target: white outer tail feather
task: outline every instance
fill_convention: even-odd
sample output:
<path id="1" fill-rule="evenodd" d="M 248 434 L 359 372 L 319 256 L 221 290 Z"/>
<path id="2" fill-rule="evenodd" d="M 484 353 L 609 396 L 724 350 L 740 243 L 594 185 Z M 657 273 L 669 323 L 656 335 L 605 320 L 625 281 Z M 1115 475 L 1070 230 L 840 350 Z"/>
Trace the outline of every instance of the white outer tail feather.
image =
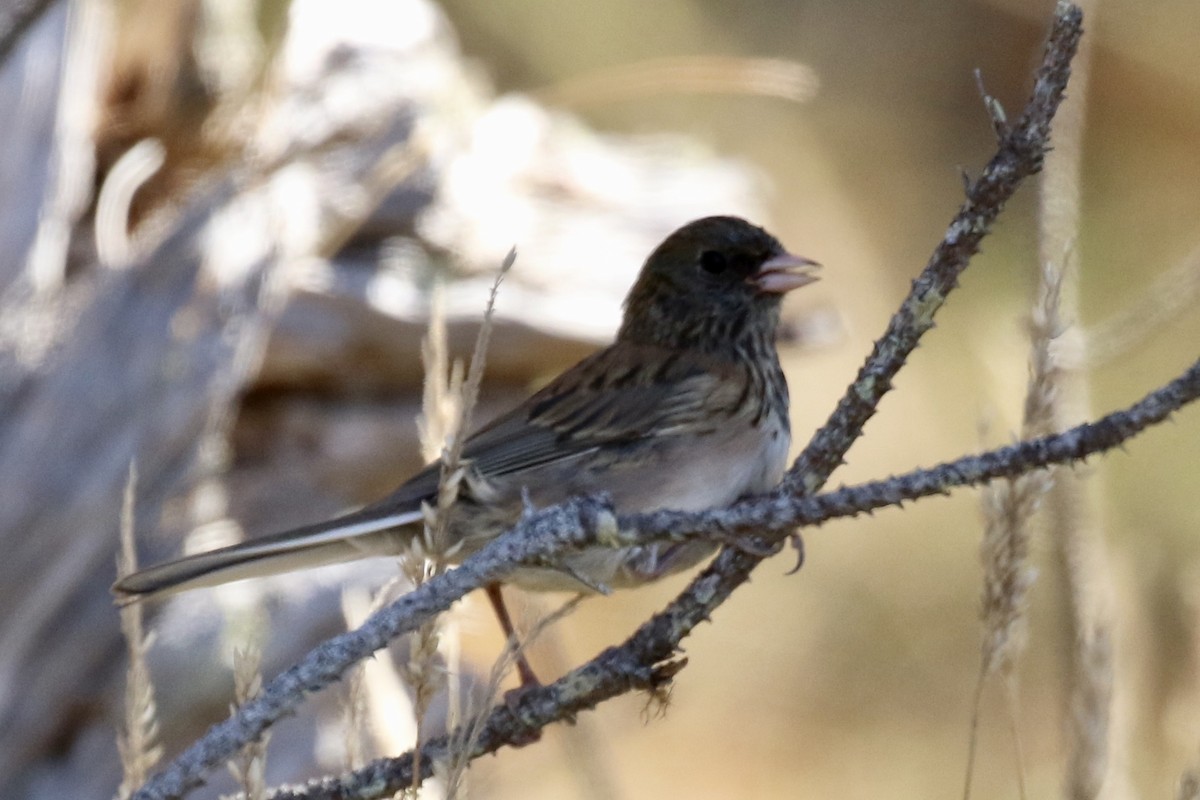
<path id="1" fill-rule="evenodd" d="M 180 591 L 219 585 L 243 579 L 268 576 L 296 570 L 349 561 L 372 555 L 398 555 L 403 548 L 402 538 L 387 533 L 422 520 L 422 512 L 418 509 L 370 519 L 355 519 L 356 514 L 314 526 L 311 534 L 302 534 L 303 528 L 198 554 L 137 572 L 118 581 L 113 590 L 124 600 L 171 595 Z"/>

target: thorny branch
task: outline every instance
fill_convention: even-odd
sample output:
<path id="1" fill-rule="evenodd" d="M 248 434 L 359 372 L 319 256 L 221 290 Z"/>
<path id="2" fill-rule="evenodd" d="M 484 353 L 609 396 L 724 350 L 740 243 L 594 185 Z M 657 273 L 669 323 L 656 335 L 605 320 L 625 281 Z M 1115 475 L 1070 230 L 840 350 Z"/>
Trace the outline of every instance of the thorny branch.
<path id="1" fill-rule="evenodd" d="M 579 513 L 563 528 L 556 528 L 548 539 L 533 531 L 543 515 L 558 515 L 559 509 L 537 513 L 516 528 L 508 539 L 522 538 L 533 560 L 602 539 L 622 545 L 754 533 L 758 538 L 753 552 L 729 546 L 719 559 L 761 559 L 758 548 L 781 544 L 793 527 L 815 525 L 837 518 L 854 516 L 892 505 L 1057 464 L 1071 463 L 1118 446 L 1200 396 L 1200 359 L 1180 376 L 1128 408 L 1057 434 L 966 457 L 927 469 L 809 497 L 776 493 L 717 511 L 692 513 L 662 512 L 619 519 L 620 530 L 606 523 L 607 505 L 592 498 L 572 502 Z M 469 757 L 474 758 L 514 742 L 527 741 L 530 732 L 593 707 L 602 701 L 632 690 L 659 691 L 683 665 L 675 656 L 681 636 L 670 625 L 669 611 L 691 597 L 721 591 L 720 560 L 697 578 L 685 593 L 620 646 L 611 648 L 552 684 L 523 692 L 514 702 L 493 708 Z M 355 797 L 381 797 L 412 782 L 413 758 L 411 753 L 395 758 L 380 759 L 353 773 L 272 794 L 273 800 L 331 800 Z M 421 775 L 429 775 L 434 762 L 448 757 L 450 737 L 441 737 L 422 745 Z M 484 550 L 470 560 L 483 559 Z"/>
<path id="2" fill-rule="evenodd" d="M 214 728 L 199 745 L 175 763 L 180 767 L 189 754 L 217 764 L 272 723 L 289 705 L 269 697 L 294 692 L 297 699 L 322 687 L 363 652 L 373 652 L 378 642 L 412 630 L 427 618 L 448 608 L 454 601 L 519 564 L 549 564 L 569 550 L 602 541 L 617 546 L 756 533 L 764 543 L 780 543 L 793 527 L 812 525 L 873 510 L 1034 469 L 1076 461 L 1118 446 L 1200 396 L 1200 364 L 1198 360 L 1182 375 L 1128 408 L 1057 434 L 966 457 L 931 468 L 810 497 L 791 496 L 778 492 L 718 511 L 686 513 L 668 511 L 617 518 L 603 499 L 585 498 L 530 514 L 509 534 L 490 543 L 461 566 L 406 595 L 356 630 L 331 639 L 269 685 L 262 696 L 243 708 L 242 714 Z M 490 715 L 472 757 L 494 750 L 523 733 L 593 706 L 604 699 L 632 689 L 655 689 L 672 676 L 678 662 L 670 662 L 678 642 L 660 628 L 644 628 L 624 645 L 609 650 L 549 686 L 524 693 L 512 705 L 502 705 Z M 412 754 L 400 758 L 379 760 L 352 775 L 273 796 L 280 798 L 334 798 L 362 796 L 353 787 L 406 786 L 411 778 Z M 447 753 L 448 741 L 445 737 L 425 743 L 422 772 Z M 139 796 L 169 797 L 171 793 Z M 748 555 L 735 547 L 728 552 Z"/>
<path id="3" fill-rule="evenodd" d="M 612 647 L 549 686 L 533 689 L 491 711 L 469 756 L 474 757 L 528 737 L 530 732 L 632 689 L 660 689 L 683 665 L 674 658 L 681 640 L 712 613 L 797 526 L 809 525 L 1053 464 L 1075 461 L 1118 445 L 1200 395 L 1200 361 L 1180 377 L 1128 409 L 1066 432 L 890 479 L 814 496 L 856 440 L 921 336 L 933 326 L 933 318 L 1017 185 L 1040 169 L 1048 143 L 1051 121 L 1064 94 L 1083 19 L 1079 8 L 1060 1 L 1031 98 L 1018 119 L 1003 130 L 998 149 L 979 178 L 967 184 L 967 198 L 932 257 L 827 424 L 819 430 L 775 492 L 717 511 L 683 514 L 670 511 L 617 519 L 603 498 L 585 498 L 528 515 L 512 532 L 490 543 L 459 568 L 441 576 L 372 616 L 362 627 L 329 640 L 267 685 L 260 696 L 208 733 L 135 794 L 141 800 L 179 797 L 201 783 L 204 774 L 261 734 L 308 695 L 336 680 L 347 668 L 446 608 L 467 592 L 502 577 L 517 564 L 553 564 L 566 550 L 599 542 L 615 546 L 698 537 L 752 537 L 729 546 L 676 599 L 619 646 Z M 354 773 L 273 795 L 278 798 L 382 797 L 413 784 L 413 755 L 379 760 Z M 418 775 L 429 775 L 434 761 L 446 757 L 449 739 L 444 737 L 424 744 Z"/>

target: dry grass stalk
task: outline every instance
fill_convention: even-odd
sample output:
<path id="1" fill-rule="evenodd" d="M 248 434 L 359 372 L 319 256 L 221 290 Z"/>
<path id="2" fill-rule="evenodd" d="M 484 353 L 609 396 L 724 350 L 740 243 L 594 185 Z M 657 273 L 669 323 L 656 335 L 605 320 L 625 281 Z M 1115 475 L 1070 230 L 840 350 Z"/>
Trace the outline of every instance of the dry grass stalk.
<path id="1" fill-rule="evenodd" d="M 430 302 L 430 318 L 426 336 L 422 343 L 422 357 L 424 373 L 422 411 L 417 424 L 423 459 L 429 463 L 440 456 L 454 422 L 461 412 L 462 364 L 456 360 L 452 367 L 449 361 L 443 285 L 439 282 L 434 286 Z"/>
<path id="2" fill-rule="evenodd" d="M 1180 316 L 1195 309 L 1200 293 L 1200 247 L 1196 247 L 1178 264 L 1156 278 L 1137 300 L 1085 331 L 1086 350 L 1081 368 L 1097 368 L 1127 354 Z"/>
<path id="3" fill-rule="evenodd" d="M 988 677 L 1001 674 L 1006 684 L 1006 698 L 1017 756 L 1017 774 L 1021 798 L 1026 796 L 1017 711 L 1019 695 L 1015 665 L 1027 642 L 1028 595 L 1037 575 L 1029 560 L 1032 520 L 1055 479 L 1050 471 L 1035 471 L 1009 481 L 996 481 L 981 492 L 985 526 L 980 552 L 984 569 L 981 614 L 984 629 L 980 667 L 972 713 L 967 774 L 963 797 L 969 797 L 975 757 L 982 691 Z M 1054 424 L 1054 406 L 1061 369 L 1056 359 L 1057 344 L 1068 329 L 1059 314 L 1064 273 L 1048 261 L 1042 266 L 1037 299 L 1031 317 L 1029 332 L 1031 341 L 1030 374 L 1025 397 L 1021 435 L 1025 439 L 1047 434 Z"/>
<path id="4" fill-rule="evenodd" d="M 1111 768 L 1123 759 L 1113 758 L 1112 744 L 1122 736 L 1112 730 L 1114 675 L 1112 601 L 1113 588 L 1095 495 L 1096 482 L 1080 472 L 1062 472 L 1047 498 L 1048 529 L 1058 570 L 1065 584 L 1065 617 L 1069 646 L 1067 721 L 1067 763 L 1063 795 L 1074 800 L 1093 800 L 1107 783 L 1110 797 L 1124 793 L 1128 778 Z M 1043 264 L 1057 262 L 1066 275 L 1075 271 L 1080 213 L 1082 153 L 1093 37 L 1084 37 L 1073 65 L 1070 92 L 1060 109 L 1055 130 L 1055 145 L 1047 155 L 1041 190 L 1039 257 Z M 1064 430 L 1086 415 L 1091 404 L 1086 378 L 1077 368 L 1078 360 L 1059 372 L 1051 403 L 1052 431 Z M 1060 315 L 1077 317 L 1078 300 L 1071 284 L 1065 283 L 1060 304 Z M 1081 2 L 1085 14 L 1094 18 L 1098 2 Z"/>
<path id="5" fill-rule="evenodd" d="M 464 789 L 466 775 L 472 752 L 488 719 L 490 709 L 500 697 L 500 688 L 505 676 L 512 670 L 523 650 L 529 647 L 536 639 L 553 625 L 571 613 L 583 599 L 585 595 L 577 595 L 555 611 L 534 622 L 525 634 L 523 642 L 511 637 L 490 671 L 484 694 L 480 699 L 477 712 L 471 713 L 469 723 L 454 730 L 456 735 L 449 748 L 451 759 L 446 768 L 446 798 L 450 800 L 460 797 Z"/>
<path id="6" fill-rule="evenodd" d="M 1072 581 L 1070 611 L 1077 624 L 1071 663 L 1068 715 L 1069 751 L 1064 795 L 1073 800 L 1090 800 L 1099 796 L 1104 787 L 1109 769 L 1114 679 L 1114 662 L 1112 625 L 1105 611 L 1095 607 L 1097 594 L 1094 584 L 1089 585 L 1099 570 L 1095 567 L 1075 560 L 1066 570 Z"/>
<path id="7" fill-rule="evenodd" d="M 1185 771 L 1181 776 L 1178 783 L 1175 796 L 1176 800 L 1200 800 L 1200 768 L 1194 767 Z"/>
<path id="8" fill-rule="evenodd" d="M 462 446 L 466 432 L 470 430 L 473 412 L 478 399 L 478 395 L 483 376 L 486 354 L 490 340 L 495 301 L 502 281 L 515 262 L 517 253 L 514 246 L 504 258 L 492 285 L 479 332 L 477 337 L 465 383 L 463 384 L 461 407 L 454 429 L 450 434 L 450 445 L 444 454 L 443 475 L 451 474 L 460 468 Z"/>
<path id="9" fill-rule="evenodd" d="M 352 769 L 360 767 L 368 761 L 367 739 L 375 743 L 377 752 L 391 752 L 389 743 L 380 739 L 401 739 L 400 735 L 393 735 L 395 728 L 404 725 L 400 715 L 390 717 L 385 728 L 375 725 L 378 715 L 370 713 L 385 705 L 379 699 L 380 689 L 378 680 L 373 679 L 372 666 L 377 671 L 390 669 L 394 672 L 394 664 L 388 657 L 357 663 L 348 673 L 345 696 L 342 705 L 346 763 Z M 386 604 L 403 581 L 400 575 L 378 589 L 372 597 L 364 597 L 362 592 L 348 586 L 342 591 L 341 608 L 348 630 L 361 625 L 362 621 Z M 413 740 L 410 735 L 399 747 L 407 746 Z"/>
<path id="10" fill-rule="evenodd" d="M 566 80 L 533 94 L 537 99 L 547 104 L 583 108 L 640 98 L 671 94 L 731 94 L 764 96 L 801 103 L 810 100 L 818 91 L 819 81 L 814 70 L 802 63 L 784 59 L 719 56 L 707 55 L 657 58 L 609 67 Z"/>
<path id="11" fill-rule="evenodd" d="M 462 386 L 463 370 L 460 362 L 450 363 L 448 349 L 442 290 L 440 284 L 434 290 L 427 336 L 422 344 L 424 379 L 422 414 L 417 422 L 425 461 L 435 461 L 449 437 L 454 435 L 456 422 L 461 419 L 463 404 Z M 414 715 L 417 732 L 414 750 L 420 754 L 423 721 L 432 699 L 447 685 L 446 676 L 437 663 L 437 652 L 440 640 L 440 623 L 435 618 L 409 637 L 409 658 L 400 670 L 413 692 Z M 457 477 L 451 482 L 443 466 L 436 510 L 426 506 L 422 537 L 414 540 L 410 555 L 402 560 L 402 568 L 411 585 L 418 586 L 445 570 L 447 551 L 444 526 L 438 522 L 446 516 L 441 512 L 452 503 L 457 493 Z M 415 796 L 419 791 L 419 784 L 415 782 L 409 791 Z"/>
<path id="12" fill-rule="evenodd" d="M 367 761 L 365 739 L 367 729 L 367 701 L 365 683 L 365 674 L 366 662 L 357 665 L 349 671 L 346 682 L 346 690 L 342 705 L 345 748 L 345 765 L 348 770 L 360 769 Z M 347 625 L 351 625 L 346 609 L 346 594 L 343 592 L 343 612 L 347 617 Z"/>
<path id="13" fill-rule="evenodd" d="M 144 783 L 151 769 L 161 757 L 162 748 L 158 741 L 158 725 L 154 692 L 145 655 L 152 643 L 152 637 L 144 633 L 142 605 L 135 603 L 123 606 L 120 610 L 121 629 L 128 649 L 127 679 L 124 700 L 124 732 L 118 735 L 118 746 L 122 768 L 122 780 L 116 796 L 123 800 Z M 123 500 L 120 531 L 121 550 L 117 566 L 119 577 L 130 574 L 138 569 L 134 540 L 134 515 L 137 478 L 136 465 L 131 463 Z"/>
<path id="14" fill-rule="evenodd" d="M 265 629 L 261 624 L 249 635 L 246 645 L 233 649 L 233 672 L 235 691 L 235 703 L 230 705 L 233 711 L 256 697 L 262 689 L 261 665 L 262 657 L 262 638 Z M 270 737 L 269 730 L 257 741 L 247 745 L 240 754 L 228 763 L 230 771 L 241 786 L 246 800 L 261 800 L 266 797 L 265 769 L 266 765 L 266 751 Z"/>
<path id="15" fill-rule="evenodd" d="M 439 551 L 446 554 L 453 546 L 447 540 L 448 512 L 457 495 L 457 487 L 466 474 L 466 465 L 461 462 L 462 443 L 471 427 L 471 420 L 478 398 L 491 332 L 495 300 L 501 283 L 515 261 L 516 251 L 514 247 L 503 260 L 491 288 L 467 375 L 458 394 L 458 412 L 452 424 L 444 433 L 444 441 L 448 443 L 442 454 L 442 474 L 439 486 L 438 507 L 432 519 L 427 514 L 425 531 Z M 446 779 L 447 797 L 455 797 L 465 784 L 466 759 L 450 765 Z M 443 340 L 441 347 L 445 349 L 443 324 Z M 454 376 L 452 372 L 451 389 L 454 383 Z M 441 365 L 445 367 L 445 354 Z"/>
<path id="16" fill-rule="evenodd" d="M 362 662 L 351 673 L 345 708 L 347 745 L 346 750 L 347 759 L 353 763 L 365 764 L 369 757 L 366 746 L 368 733 L 374 748 L 373 754 L 394 754 L 410 748 L 418 739 L 414 701 L 402 679 L 394 661 L 387 653 L 381 653 L 378 657 Z M 376 593 L 373 598 L 364 590 L 348 586 L 342 597 L 342 610 L 349 628 L 355 628 L 387 602 L 394 598 L 395 590 L 403 587 L 403 580 L 397 579 Z M 430 791 L 431 784 L 426 784 L 425 791 Z"/>
<path id="17" fill-rule="evenodd" d="M 1007 676 L 1013 673 L 1015 661 L 1023 651 L 1026 639 L 1026 619 L 1029 591 L 1035 579 L 1035 571 L 1029 563 L 1030 524 L 1044 496 L 1054 484 L 1053 472 L 1037 471 L 1006 482 L 999 482 L 984 491 L 986 530 L 980 550 L 985 569 L 982 607 L 985 635 L 982 653 L 984 674 L 991 675 L 998 671 Z M 1054 409 L 1063 370 L 1055 355 L 1068 328 L 1060 313 L 1064 273 L 1051 263 L 1043 263 L 1038 290 L 1039 296 L 1031 315 L 1029 331 L 1031 344 L 1030 373 L 1024 404 L 1021 438 L 1027 439 L 1049 434 L 1055 425 Z"/>
<path id="18" fill-rule="evenodd" d="M 413 715 L 416 727 L 414 750 L 419 759 L 424 737 L 423 733 L 424 719 L 432 701 L 446 686 L 447 679 L 444 671 L 438 663 L 437 655 L 441 637 L 440 623 L 435 619 L 423 625 L 409 637 L 409 652 L 407 661 L 400 665 L 399 671 L 413 692 Z M 441 555 L 431 555 L 431 551 L 426 551 L 426 558 L 419 558 L 416 553 L 403 559 L 405 574 L 415 586 L 444 571 L 445 563 Z M 415 797 L 421 786 L 415 780 L 411 790 Z"/>
<path id="19" fill-rule="evenodd" d="M 619 771 L 614 762 L 609 737 L 597 717 L 593 715 L 581 715 L 568 725 L 559 727 L 556 739 L 565 760 L 566 770 L 573 784 L 573 795 L 581 800 L 610 800 L 624 796 L 618 779 Z M 573 666 L 557 631 L 547 630 L 539 638 L 539 666 L 549 674 L 559 675 L 568 673 Z M 665 715 L 670 689 L 668 685 L 661 693 L 647 692 L 643 721 L 648 724 L 655 718 Z M 543 596 L 529 595 L 524 614 L 538 618 L 547 614 Z"/>
<path id="20" fill-rule="evenodd" d="M 1008 689 L 1006 697 L 1020 758 L 1017 685 L 1014 664 L 1025 643 L 1027 594 L 1034 574 L 1028 565 L 1030 520 L 1044 497 L 1048 505 L 1050 534 L 1059 570 L 1065 582 L 1067 628 L 1072 642 L 1068 707 L 1068 759 L 1064 793 L 1073 800 L 1089 800 L 1097 796 L 1108 772 L 1113 659 L 1111 625 L 1106 612 L 1109 581 L 1099 531 L 1084 494 L 1082 479 L 1075 473 L 1050 476 L 1042 471 L 997 486 L 983 495 L 987 523 L 982 550 L 985 572 L 983 607 L 985 634 L 972 728 L 966 792 L 969 796 L 982 684 L 989 674 L 1002 673 Z M 1078 304 L 1067 278 L 1076 261 L 1085 106 L 1091 39 L 1084 39 L 1073 67 L 1071 94 L 1059 111 L 1054 147 L 1047 156 L 1041 191 L 1038 299 L 1031 322 L 1031 374 L 1024 407 L 1023 439 L 1065 429 L 1087 404 L 1086 387 L 1076 369 L 1081 361 L 1067 348 L 1068 319 Z M 1019 769 L 1021 795 L 1025 795 L 1023 775 Z"/>
<path id="21" fill-rule="evenodd" d="M 463 413 L 463 367 L 461 361 L 450 362 L 445 317 L 443 285 L 437 283 L 431 297 L 429 329 L 422 346 L 424 374 L 422 413 L 417 422 L 424 461 L 430 462 L 439 458 Z M 459 631 L 453 619 L 440 621 L 442 631 L 436 642 L 441 648 L 448 668 L 447 690 L 449 694 L 448 725 L 457 725 L 461 712 L 461 686 L 459 664 Z M 434 520 L 432 526 L 427 513 L 422 543 L 427 552 L 445 556 L 449 548 L 444 539 L 445 529 Z M 437 519 L 444 519 L 443 510 L 454 500 L 444 480 L 439 486 Z M 407 561 L 413 564 L 418 559 L 412 558 Z M 437 565 L 438 572 L 445 565 Z"/>
<path id="22" fill-rule="evenodd" d="M 425 377 L 421 415 L 417 421 L 424 459 L 431 462 L 439 456 L 462 410 L 463 369 L 460 362 L 450 363 L 442 291 L 438 284 L 432 294 L 429 326 L 422 348 Z M 421 743 L 421 724 L 432 700 L 447 684 L 446 676 L 437 663 L 437 650 L 442 641 L 441 624 L 435 621 L 423 626 L 409 638 L 409 659 L 396 669 L 412 691 L 413 746 L 419 750 Z M 400 560 L 401 575 L 377 591 L 364 612 L 352 613 L 352 597 L 343 595 L 343 608 L 351 628 L 384 605 L 402 585 L 419 586 L 445 569 L 446 548 L 438 535 L 436 510 L 427 508 L 423 536 L 413 541 L 410 552 Z M 364 763 L 362 732 L 370 730 L 380 749 L 390 753 L 394 748 L 399 720 L 391 720 L 386 729 L 370 724 L 365 708 L 368 693 L 377 700 L 379 694 L 391 694 L 384 685 L 387 679 L 376 670 L 369 674 L 365 664 L 360 664 L 351 673 L 345 709 L 348 742 L 347 755 L 352 765 Z M 439 507 L 453 500 L 444 480 L 439 489 Z"/>
<path id="23" fill-rule="evenodd" d="M 443 308 L 439 293 L 435 293 L 428 335 L 423 345 L 425 380 L 422 418 L 419 424 L 424 453 L 431 461 L 440 449 L 442 464 L 436 507 L 425 507 L 423 535 L 413 543 L 411 557 L 403 560 L 406 575 L 414 585 L 420 585 L 446 569 L 446 559 L 457 546 L 449 541 L 447 524 L 451 507 L 456 500 L 461 482 L 467 478 L 467 466 L 461 459 L 462 444 L 469 427 L 482 380 L 496 296 L 501 282 L 515 261 L 515 248 L 504 259 L 492 286 L 465 381 L 460 363 L 450 366 Z M 445 673 L 436 663 L 440 637 L 437 620 L 422 626 L 410 639 L 410 658 L 400 669 L 414 692 L 414 708 L 418 729 L 416 756 L 420 758 L 422 722 L 432 700 L 446 685 Z M 413 793 L 418 790 L 419 782 L 414 778 Z"/>
<path id="24" fill-rule="evenodd" d="M 1028 439 L 1053 433 L 1066 427 L 1068 415 L 1064 409 L 1064 394 L 1070 390 L 1067 372 L 1078 360 L 1066 363 L 1071 326 L 1067 318 L 1075 304 L 1068 292 L 1068 276 L 1074 261 L 1079 211 L 1079 184 L 1089 39 L 1085 38 L 1073 66 L 1072 92 L 1059 111 L 1054 148 L 1048 153 L 1041 188 L 1039 271 L 1036 296 L 1029 322 L 1030 370 L 1023 408 L 1021 438 Z M 1036 471 L 1012 480 L 991 484 L 982 493 L 985 527 L 980 553 L 984 568 L 981 615 L 984 629 L 980 668 L 972 715 L 964 797 L 969 797 L 975 758 L 982 691 L 987 678 L 998 673 L 1005 682 L 1005 702 L 1013 735 L 1020 797 L 1026 796 L 1019 718 L 1019 686 L 1015 663 L 1026 647 L 1028 628 L 1028 596 L 1037 575 L 1029 561 L 1032 520 L 1046 498 L 1061 484 L 1055 471 Z M 1053 534 L 1058 541 L 1068 534 L 1060 527 Z"/>

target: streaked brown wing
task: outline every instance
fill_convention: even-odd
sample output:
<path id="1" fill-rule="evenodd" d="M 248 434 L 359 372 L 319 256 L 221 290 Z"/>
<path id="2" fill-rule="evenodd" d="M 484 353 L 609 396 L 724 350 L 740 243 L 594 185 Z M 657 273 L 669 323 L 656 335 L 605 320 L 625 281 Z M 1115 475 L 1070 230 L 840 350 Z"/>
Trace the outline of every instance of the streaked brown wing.
<path id="1" fill-rule="evenodd" d="M 746 397 L 749 379 L 745 370 L 690 354 L 685 358 L 653 346 L 618 343 L 580 362 L 514 409 L 491 422 L 467 439 L 462 456 L 485 478 L 505 476 L 571 458 L 602 446 L 656 437 L 707 433 L 722 425 Z M 371 507 L 393 507 L 432 497 L 439 481 L 440 462 L 434 462 L 412 478 L 387 499 Z"/>

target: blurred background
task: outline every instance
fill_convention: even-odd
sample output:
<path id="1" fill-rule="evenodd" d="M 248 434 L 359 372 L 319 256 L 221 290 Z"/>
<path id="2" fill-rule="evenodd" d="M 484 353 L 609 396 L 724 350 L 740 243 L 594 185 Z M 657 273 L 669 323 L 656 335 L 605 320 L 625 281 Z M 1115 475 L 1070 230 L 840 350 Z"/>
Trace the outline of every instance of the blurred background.
<path id="1" fill-rule="evenodd" d="M 976 176 L 995 146 L 974 73 L 1013 116 L 1024 103 L 1054 4 L 1029 0 L 878 3 L 678 0 L 598 3 L 260 0 L 61 0 L 12 6 L 0 23 L 0 473 L 0 797 L 112 797 L 121 777 L 116 743 L 126 656 L 109 596 L 122 492 L 131 458 L 138 462 L 136 533 L 143 562 L 277 530 L 380 497 L 420 463 L 421 341 L 439 295 L 454 355 L 468 355 L 491 277 L 511 245 L 520 255 L 501 292 L 480 417 L 494 413 L 612 336 L 624 292 L 650 248 L 678 224 L 711 213 L 740 213 L 766 225 L 792 250 L 824 263 L 823 281 L 787 300 L 784 360 L 792 390 L 794 451 L 824 421 L 962 202 L 962 170 Z M 469 783 L 475 797 L 917 797 L 958 795 L 964 783 L 979 667 L 982 511 L 975 491 L 808 531 L 806 564 L 792 576 L 787 553 L 771 561 L 685 643 L 688 660 L 663 714 L 628 696 L 547 732 L 542 743 L 476 762 Z M 1080 419 L 1128 405 L 1197 358 L 1200 223 L 1200 8 L 1186 0 L 1092 4 L 1085 21 L 1090 67 L 1083 108 L 1076 320 L 1064 349 L 1099 340 L 1083 360 Z M 1106 753 L 1090 797 L 1175 796 L 1185 772 L 1200 768 L 1200 413 L 1193 409 L 1075 472 L 1086 477 L 1084 525 L 1099 546 L 1086 574 L 1112 624 L 1112 699 Z M 1029 358 L 1026 332 L 1038 269 L 1039 186 L 1032 180 L 1017 196 L 831 485 L 881 477 L 1012 440 L 1019 433 Z M 384 581 L 396 568 L 385 561 L 196 592 L 147 608 L 161 737 L 169 757 L 227 712 L 230 648 L 258 629 L 268 678 L 341 626 L 342 586 Z M 974 797 L 1066 795 L 1071 642 L 1062 576 L 1049 541 L 1035 535 L 1029 637 L 1011 682 L 991 677 L 981 693 Z M 532 648 L 533 665 L 548 680 L 623 638 L 685 585 L 683 575 L 652 587 L 589 600 Z M 336 689 L 276 729 L 266 769 L 271 785 L 340 771 L 346 758 Z M 485 602 L 472 597 L 452 622 L 450 668 L 476 687 L 502 644 Z M 407 748 L 403 732 L 376 730 L 370 754 Z M 565 600 L 513 594 L 530 619 Z M 437 702 L 427 723 L 435 732 L 447 712 Z M 233 790 L 225 775 L 198 796 Z"/>

